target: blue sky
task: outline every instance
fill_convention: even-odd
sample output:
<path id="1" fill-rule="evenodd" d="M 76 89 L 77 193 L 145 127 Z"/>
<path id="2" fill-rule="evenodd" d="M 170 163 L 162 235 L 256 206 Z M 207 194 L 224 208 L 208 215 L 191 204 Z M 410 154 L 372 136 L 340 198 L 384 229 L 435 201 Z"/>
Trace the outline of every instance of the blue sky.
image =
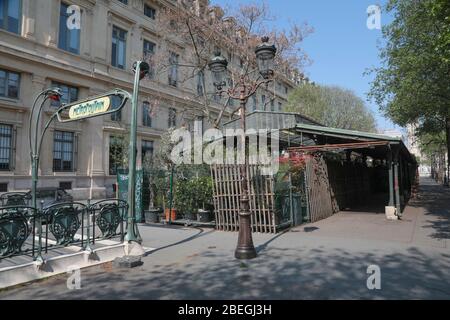
<path id="1" fill-rule="evenodd" d="M 366 25 L 367 17 L 366 11 L 368 6 L 376 4 L 383 5 L 387 1 L 363 0 L 265 0 L 275 18 L 274 24 L 280 29 L 289 28 L 291 21 L 300 24 L 306 21 L 315 31 L 305 39 L 302 46 L 313 62 L 305 70 L 306 75 L 314 82 L 329 85 L 338 85 L 350 89 L 365 101 L 376 117 L 379 130 L 398 128 L 391 122 L 383 117 L 378 108 L 373 102 L 369 102 L 366 95 L 370 88 L 370 82 L 373 76 L 362 75 L 366 69 L 378 66 L 379 62 L 377 45 L 382 42 L 381 30 L 369 30 Z M 242 3 L 258 3 L 258 0 L 211 0 L 212 4 L 217 4 L 227 7 L 232 7 Z M 383 13 L 381 20 L 382 26 L 391 20 Z"/>

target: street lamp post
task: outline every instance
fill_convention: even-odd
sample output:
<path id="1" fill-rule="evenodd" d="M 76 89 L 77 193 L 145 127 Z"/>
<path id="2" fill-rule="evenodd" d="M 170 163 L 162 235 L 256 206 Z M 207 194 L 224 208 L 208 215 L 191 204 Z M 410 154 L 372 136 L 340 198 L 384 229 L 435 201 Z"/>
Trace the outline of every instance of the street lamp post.
<path id="1" fill-rule="evenodd" d="M 218 93 L 226 93 L 229 97 L 240 101 L 239 109 L 240 115 L 240 122 L 242 131 L 241 138 L 241 143 L 244 154 L 244 164 L 240 166 L 240 170 L 242 189 L 242 194 L 240 198 L 239 227 L 238 241 L 235 253 L 236 259 L 254 259 L 257 255 L 252 239 L 251 220 L 251 216 L 249 200 L 247 169 L 248 165 L 248 156 L 246 150 L 246 105 L 248 100 L 258 89 L 261 85 L 269 83 L 272 80 L 274 72 L 274 59 L 277 50 L 275 46 L 268 43 L 269 37 L 263 37 L 260 45 L 256 47 L 255 52 L 260 77 L 255 80 L 251 80 L 247 75 L 242 75 L 239 80 L 236 86 L 225 91 L 223 88 L 226 85 L 225 76 L 228 64 L 227 60 L 217 52 L 208 64 L 213 77 L 213 83 Z"/>
<path id="2" fill-rule="evenodd" d="M 136 206 L 135 197 L 136 169 L 137 147 L 137 128 L 138 106 L 138 98 L 140 81 L 149 73 L 150 68 L 147 62 L 138 61 L 133 64 L 133 70 L 135 75 L 134 80 L 134 85 L 132 99 L 132 112 L 130 133 L 129 156 L 129 167 L 128 190 L 128 201 L 129 207 L 127 232 L 125 240 L 129 242 L 135 242 L 142 243 L 142 240 L 140 236 L 136 221 Z"/>
<path id="3" fill-rule="evenodd" d="M 38 140 L 39 132 L 39 121 L 45 102 L 49 100 L 59 101 L 62 95 L 60 88 L 50 88 L 52 89 L 47 89 L 38 94 L 34 101 L 31 111 L 29 122 L 29 141 L 31 165 L 32 183 L 31 191 L 32 199 L 32 207 L 37 211 L 37 201 L 36 194 L 38 178 L 39 159 L 44 135 L 50 124 L 55 118 L 57 114 L 53 114 L 46 124 Z M 33 259 L 43 264 L 42 251 L 42 220 L 39 215 L 37 226 L 38 240 L 38 247 L 37 254 Z M 44 97 L 39 106 L 36 111 L 37 102 L 42 97 Z M 38 114 L 34 117 L 35 111 Z"/>

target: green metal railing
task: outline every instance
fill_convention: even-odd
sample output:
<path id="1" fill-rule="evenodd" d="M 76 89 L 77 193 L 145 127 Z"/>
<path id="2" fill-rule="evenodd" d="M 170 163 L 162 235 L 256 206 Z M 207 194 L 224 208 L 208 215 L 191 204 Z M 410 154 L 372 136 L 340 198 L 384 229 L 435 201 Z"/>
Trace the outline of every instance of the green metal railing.
<path id="1" fill-rule="evenodd" d="M 85 205 L 77 202 L 61 203 L 37 210 L 28 206 L 12 206 L 0 207 L 0 259 L 23 255 L 32 257 L 34 261 L 51 250 L 70 246 L 79 246 L 81 250 L 92 251 L 97 241 L 107 239 L 116 239 L 122 243 L 125 239 L 128 221 L 128 205 L 124 200 L 112 199 Z M 42 226 L 41 230 L 37 226 Z"/>

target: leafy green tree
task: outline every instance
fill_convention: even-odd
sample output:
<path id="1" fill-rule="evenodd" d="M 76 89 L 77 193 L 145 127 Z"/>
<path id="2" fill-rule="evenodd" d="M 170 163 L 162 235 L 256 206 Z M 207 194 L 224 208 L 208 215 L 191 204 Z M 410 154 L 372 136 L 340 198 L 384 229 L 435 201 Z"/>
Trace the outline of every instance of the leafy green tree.
<path id="1" fill-rule="evenodd" d="M 433 154 L 442 153 L 443 150 L 444 152 L 445 146 L 445 142 L 446 138 L 443 132 L 439 134 L 437 134 L 423 133 L 420 137 L 420 148 L 422 153 L 427 156 L 428 160 Z"/>
<path id="2" fill-rule="evenodd" d="M 164 168 L 164 164 L 162 164 L 158 158 L 150 157 L 145 157 L 142 165 L 144 173 L 144 189 L 148 198 L 145 199 L 145 203 L 149 203 L 148 204 L 149 209 L 157 207 L 164 208 L 164 200 L 168 190 L 168 174 L 171 173 Z"/>
<path id="3" fill-rule="evenodd" d="M 337 128 L 373 132 L 377 131 L 374 118 L 372 114 L 365 105 L 363 100 L 356 96 L 352 91 L 335 86 L 324 86 L 312 84 L 304 84 L 295 89 L 290 95 L 286 107 L 286 111 L 300 113 L 313 119 L 327 126 Z"/>
<path id="4" fill-rule="evenodd" d="M 430 166 L 432 171 L 432 177 L 440 182 L 445 182 L 445 169 L 444 156 L 446 152 L 446 140 L 445 133 L 441 132 L 440 134 L 432 133 L 422 133 L 419 139 L 421 152 L 425 156 L 421 164 Z"/>
<path id="5" fill-rule="evenodd" d="M 409 123 L 418 124 L 418 136 L 428 134 L 438 136 L 444 131 L 447 152 L 450 156 L 450 83 L 449 79 L 450 69 L 450 2 L 446 0 L 390 0 L 385 7 L 385 11 L 393 13 L 394 19 L 391 23 L 383 28 L 383 36 L 386 41 L 385 47 L 380 49 L 380 57 L 383 63 L 382 67 L 374 69 L 376 76 L 372 84 L 370 95 L 378 104 L 383 112 L 397 124 L 404 126 Z"/>

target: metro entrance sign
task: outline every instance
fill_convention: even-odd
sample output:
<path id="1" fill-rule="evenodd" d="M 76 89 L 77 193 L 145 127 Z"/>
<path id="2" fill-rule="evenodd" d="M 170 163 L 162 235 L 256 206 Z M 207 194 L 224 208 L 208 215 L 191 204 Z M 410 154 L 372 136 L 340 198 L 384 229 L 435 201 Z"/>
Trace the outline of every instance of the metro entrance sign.
<path id="1" fill-rule="evenodd" d="M 111 103 L 111 99 L 108 97 L 105 97 L 98 99 L 86 102 L 86 103 L 72 106 L 69 111 L 69 118 L 72 120 L 76 120 L 81 119 L 92 116 L 95 116 L 99 114 L 103 114 L 109 110 Z"/>
<path id="2" fill-rule="evenodd" d="M 95 117 L 117 112 L 123 108 L 127 101 L 131 97 L 129 93 L 120 89 L 116 89 L 112 91 L 102 95 L 101 96 L 91 97 L 85 100 L 66 105 L 60 108 L 57 112 L 58 122 L 68 122 Z M 66 118 L 67 114 L 68 110 L 68 118 Z"/>
<path id="3" fill-rule="evenodd" d="M 134 197 L 136 190 L 135 183 L 136 179 L 137 136 L 138 98 L 140 81 L 150 72 L 150 66 L 145 61 L 136 61 L 133 65 L 134 78 L 133 91 L 132 95 L 126 91 L 119 89 L 115 89 L 108 93 L 81 101 L 61 106 L 57 111 L 53 113 L 46 123 L 43 129 L 39 136 L 40 122 L 40 118 L 45 102 L 49 100 L 59 101 L 63 95 L 61 89 L 57 88 L 47 89 L 38 94 L 33 103 L 29 121 L 29 139 L 32 180 L 32 207 L 37 210 L 37 202 L 36 193 L 39 175 L 38 174 L 40 153 L 44 136 L 53 121 L 57 118 L 62 123 L 76 121 L 89 118 L 106 115 L 120 111 L 125 105 L 129 98 L 131 101 L 132 115 L 130 129 L 129 160 L 128 208 L 127 225 L 127 231 L 125 239 L 128 243 L 137 242 L 142 252 L 144 251 L 140 245 L 142 242 L 137 225 L 136 216 L 136 202 Z M 43 265 L 44 261 L 42 254 L 42 221 L 39 220 L 36 227 L 39 236 L 37 253 L 33 257 L 35 261 L 39 262 L 39 265 Z M 39 106 L 36 105 L 40 99 L 41 101 Z"/>

